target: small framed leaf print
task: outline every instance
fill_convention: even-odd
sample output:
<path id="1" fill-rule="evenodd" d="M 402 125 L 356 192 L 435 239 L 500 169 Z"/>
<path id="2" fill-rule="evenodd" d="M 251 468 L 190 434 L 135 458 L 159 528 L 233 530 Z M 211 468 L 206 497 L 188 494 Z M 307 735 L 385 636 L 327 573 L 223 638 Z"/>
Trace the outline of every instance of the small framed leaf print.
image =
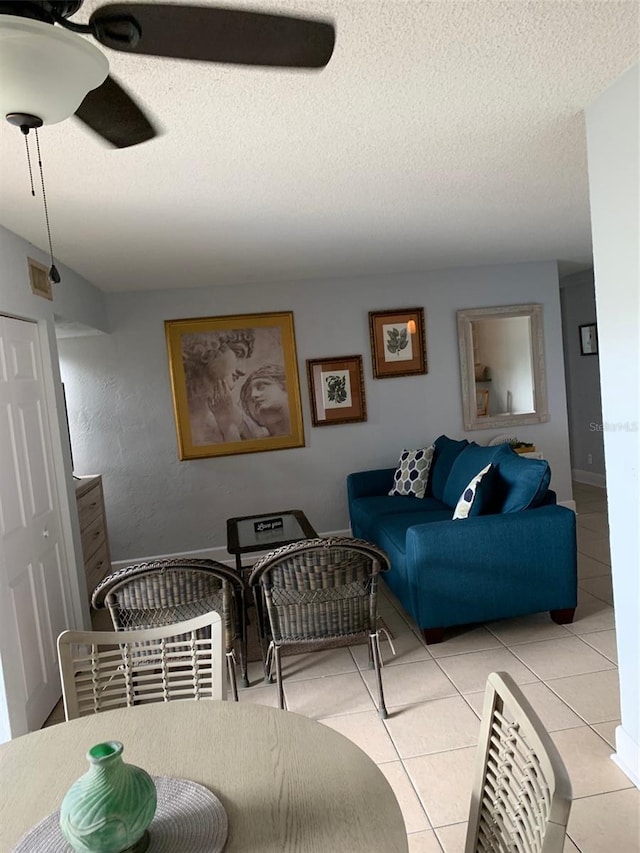
<path id="1" fill-rule="evenodd" d="M 363 374 L 362 355 L 315 359 L 308 359 L 306 363 L 313 425 L 318 426 L 352 423 L 366 421 L 366 409 Z"/>
<path id="2" fill-rule="evenodd" d="M 427 373 L 424 308 L 412 308 L 387 311 L 369 312 L 369 318 L 374 378 L 405 376 Z"/>

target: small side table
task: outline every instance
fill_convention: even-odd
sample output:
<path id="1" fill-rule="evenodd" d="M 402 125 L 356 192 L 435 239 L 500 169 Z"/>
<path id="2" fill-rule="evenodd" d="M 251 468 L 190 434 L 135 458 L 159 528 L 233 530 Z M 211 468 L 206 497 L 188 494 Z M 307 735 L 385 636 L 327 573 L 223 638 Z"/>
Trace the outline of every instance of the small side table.
<path id="1" fill-rule="evenodd" d="M 316 538 L 318 535 L 301 510 L 288 510 L 227 519 L 227 551 L 236 556 L 236 568 L 241 576 L 245 568 L 242 564 L 242 555 L 249 552 L 269 551 L 292 542 L 307 538 Z"/>
<path id="2" fill-rule="evenodd" d="M 294 509 L 227 519 L 227 551 L 235 556 L 237 571 L 242 578 L 251 567 L 242 565 L 242 555 L 247 553 L 266 552 L 290 543 L 308 538 L 317 538 L 318 535 L 302 511 Z M 248 687 L 246 653 L 245 658 L 241 663 L 241 687 Z M 261 643 L 263 645 L 262 615 L 259 611 L 259 602 L 256 602 L 258 626 Z M 242 615 L 244 648 L 247 649 L 246 636 L 246 626 L 247 622 L 246 609 L 247 602 L 245 598 L 245 611 Z"/>

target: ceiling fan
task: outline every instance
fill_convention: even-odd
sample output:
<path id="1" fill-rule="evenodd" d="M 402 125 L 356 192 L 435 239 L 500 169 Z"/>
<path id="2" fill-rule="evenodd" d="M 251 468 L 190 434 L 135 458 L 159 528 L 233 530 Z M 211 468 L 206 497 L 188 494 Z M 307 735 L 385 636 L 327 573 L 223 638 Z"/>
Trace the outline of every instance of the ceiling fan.
<path id="1" fill-rule="evenodd" d="M 72 114 L 112 145 L 122 149 L 155 137 L 157 131 L 134 100 L 110 74 L 107 57 L 84 35 L 88 35 L 107 48 L 130 53 L 208 62 L 292 68 L 323 68 L 329 61 L 335 44 L 335 31 L 331 22 L 213 6 L 146 3 L 117 3 L 104 5 L 95 10 L 85 25 L 70 20 L 83 4 L 81 0 L 0 0 L 0 110 L 10 123 L 19 126 L 26 135 L 29 129 L 61 121 Z"/>

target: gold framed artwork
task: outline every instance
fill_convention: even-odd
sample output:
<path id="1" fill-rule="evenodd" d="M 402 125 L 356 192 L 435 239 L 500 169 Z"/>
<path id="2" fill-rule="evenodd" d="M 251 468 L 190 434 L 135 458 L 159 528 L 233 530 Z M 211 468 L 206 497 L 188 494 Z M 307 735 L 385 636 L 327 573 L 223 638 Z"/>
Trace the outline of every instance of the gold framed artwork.
<path id="1" fill-rule="evenodd" d="M 305 446 L 292 312 L 274 313 L 235 315 L 165 321 L 165 326 L 180 460 L 239 454 Z"/>
<path id="2" fill-rule="evenodd" d="M 340 357 L 316 359 L 308 359 L 306 363 L 313 426 L 345 424 L 366 421 L 366 408 L 363 373 L 362 356 L 353 355 Z"/>
<path id="3" fill-rule="evenodd" d="M 374 378 L 380 378 L 415 375 L 427 373 L 424 311 L 423 307 L 383 311 L 369 312 L 370 335 Z"/>

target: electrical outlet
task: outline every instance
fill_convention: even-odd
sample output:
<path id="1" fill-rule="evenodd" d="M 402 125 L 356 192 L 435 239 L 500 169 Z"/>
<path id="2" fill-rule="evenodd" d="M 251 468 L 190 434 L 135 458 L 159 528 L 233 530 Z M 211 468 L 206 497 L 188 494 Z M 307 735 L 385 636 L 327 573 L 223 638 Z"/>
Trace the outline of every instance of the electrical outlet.
<path id="1" fill-rule="evenodd" d="M 587 456 L 587 461 L 588 465 L 592 465 L 593 461 L 593 457 L 591 453 L 590 452 Z"/>

